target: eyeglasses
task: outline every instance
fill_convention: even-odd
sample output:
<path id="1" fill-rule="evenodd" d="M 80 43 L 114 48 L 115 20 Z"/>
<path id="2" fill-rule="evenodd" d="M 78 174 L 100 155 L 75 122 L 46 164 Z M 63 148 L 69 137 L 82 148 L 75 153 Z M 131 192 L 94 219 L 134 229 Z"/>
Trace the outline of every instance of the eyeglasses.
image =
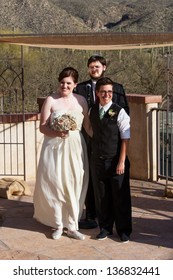
<path id="1" fill-rule="evenodd" d="M 105 91 L 107 90 L 103 90 L 98 92 L 102 95 L 109 94 L 109 95 L 113 93 L 113 91 L 111 90 Z"/>

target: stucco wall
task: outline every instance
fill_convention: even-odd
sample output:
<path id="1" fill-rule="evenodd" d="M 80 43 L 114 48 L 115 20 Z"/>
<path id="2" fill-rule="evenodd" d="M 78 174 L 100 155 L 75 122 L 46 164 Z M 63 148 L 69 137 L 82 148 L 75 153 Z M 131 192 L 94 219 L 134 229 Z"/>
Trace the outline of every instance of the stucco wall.
<path id="1" fill-rule="evenodd" d="M 131 178 L 135 179 L 155 181 L 157 173 L 156 167 L 157 169 L 156 140 L 156 125 L 155 112 L 151 110 L 154 108 L 158 108 L 158 104 L 162 101 L 162 96 L 140 95 L 133 95 L 128 94 L 128 100 L 130 109 L 131 125 L 131 137 L 128 152 L 129 157 L 131 164 Z"/>
<path id="2" fill-rule="evenodd" d="M 157 173 L 156 140 L 156 123 L 155 116 L 152 109 L 158 107 L 158 105 L 162 100 L 162 96 L 141 95 L 127 94 L 130 109 L 131 125 L 131 137 L 128 151 L 128 155 L 131 163 L 131 178 L 134 179 L 155 181 Z M 39 128 L 39 120 L 40 114 L 29 114 L 27 118 L 25 115 L 25 123 L 24 127 L 25 135 L 25 167 L 26 181 L 35 180 L 37 167 L 39 159 L 43 138 L 43 134 L 40 133 Z M 7 117 L 0 118 L 0 151 L 1 155 L 0 160 L 0 173 L 2 173 L 4 162 L 3 151 L 4 147 L 2 143 L 3 141 L 3 133 L 5 128 L 6 134 L 5 140 L 8 144 L 10 137 L 8 134 L 9 126 L 9 121 Z M 10 117 L 12 129 L 14 129 L 18 121 L 19 128 L 19 139 L 22 132 L 20 121 L 23 122 L 14 116 Z M 20 163 L 20 168 L 23 169 L 24 167 L 22 152 L 19 159 Z M 44 100 L 43 98 L 38 100 L 40 109 Z M 13 170 L 16 170 L 15 159 L 12 163 Z M 6 150 L 5 156 L 9 157 L 9 150 Z M 14 154 L 13 158 L 16 158 L 15 154 L 16 152 L 14 147 L 13 154 Z M 13 136 L 16 132 L 12 130 L 11 134 Z M 7 167 L 10 170 L 10 161 Z M 10 149 L 10 144 L 7 148 Z M 0 177 L 4 177 L 2 174 Z"/>

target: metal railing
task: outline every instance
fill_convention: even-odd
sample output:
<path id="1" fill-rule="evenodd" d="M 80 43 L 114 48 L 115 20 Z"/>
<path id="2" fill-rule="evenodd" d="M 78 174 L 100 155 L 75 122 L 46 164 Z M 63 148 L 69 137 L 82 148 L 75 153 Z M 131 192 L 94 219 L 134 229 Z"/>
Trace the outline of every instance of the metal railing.
<path id="1" fill-rule="evenodd" d="M 3 59 L 0 60 L 1 65 L 0 78 L 0 130 L 1 134 L 0 141 L 0 153 L 4 163 L 0 167 L 0 175 L 5 176 L 21 176 L 25 178 L 25 132 L 24 134 L 25 127 L 24 104 L 24 80 L 23 53 L 23 49 L 21 46 L 21 58 L 11 58 L 8 63 Z M 12 60 L 19 60 L 19 66 L 16 70 L 15 64 Z"/>
<path id="2" fill-rule="evenodd" d="M 165 109 L 161 109 L 157 108 L 159 109 L 153 109 L 156 110 L 157 131 L 157 160 L 157 169 L 158 169 L 157 173 L 158 179 L 160 178 L 164 178 L 168 180 L 173 180 L 173 112 Z"/>

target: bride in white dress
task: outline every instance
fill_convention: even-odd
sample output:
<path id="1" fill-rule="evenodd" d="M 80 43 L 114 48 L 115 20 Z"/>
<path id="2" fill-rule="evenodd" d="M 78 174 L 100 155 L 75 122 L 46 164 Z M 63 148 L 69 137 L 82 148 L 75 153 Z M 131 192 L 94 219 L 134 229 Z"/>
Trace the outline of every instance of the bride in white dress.
<path id="1" fill-rule="evenodd" d="M 92 137 L 92 131 L 88 115 L 88 108 L 87 103 L 84 97 L 73 93 L 73 90 L 76 86 L 78 79 L 78 73 L 73 67 L 66 67 L 59 75 L 59 87 L 57 92 L 47 97 L 42 108 L 40 120 L 40 130 L 44 135 L 44 139 L 40 156 L 36 180 L 34 195 L 34 218 L 40 222 L 55 229 L 52 235 L 52 239 L 59 239 L 63 233 L 65 227 L 67 230 L 67 236 L 81 240 L 85 238 L 78 230 L 78 222 L 82 214 L 88 183 L 89 174 L 87 151 L 85 141 L 81 132 L 82 124 L 88 134 Z M 75 125 L 70 129 L 64 126 L 63 130 L 58 127 L 53 129 L 54 120 L 61 119 L 63 115 L 71 117 Z"/>

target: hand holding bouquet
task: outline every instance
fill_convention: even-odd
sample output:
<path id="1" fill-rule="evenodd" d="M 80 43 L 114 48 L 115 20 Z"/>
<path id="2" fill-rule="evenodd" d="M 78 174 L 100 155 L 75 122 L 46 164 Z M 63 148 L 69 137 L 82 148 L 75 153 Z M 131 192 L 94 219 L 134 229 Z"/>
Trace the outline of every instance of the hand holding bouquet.
<path id="1" fill-rule="evenodd" d="M 57 117 L 53 120 L 51 124 L 51 128 L 56 131 L 64 131 L 75 130 L 77 127 L 77 123 L 76 125 L 75 118 L 73 116 L 66 114 L 62 114 L 64 115 L 61 115 Z"/>

